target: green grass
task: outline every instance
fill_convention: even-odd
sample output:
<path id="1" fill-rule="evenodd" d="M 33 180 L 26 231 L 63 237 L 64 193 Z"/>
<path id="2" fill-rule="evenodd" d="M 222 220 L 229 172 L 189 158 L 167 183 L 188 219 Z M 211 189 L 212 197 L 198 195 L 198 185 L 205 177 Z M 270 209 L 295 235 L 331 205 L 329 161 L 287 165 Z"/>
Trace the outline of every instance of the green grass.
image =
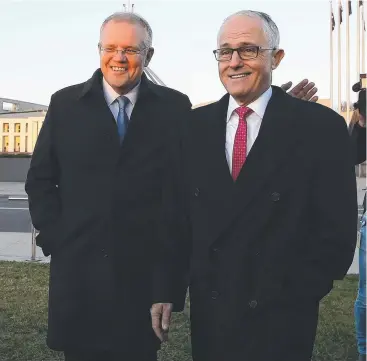
<path id="1" fill-rule="evenodd" d="M 4 262 L 0 262 L 0 361 L 63 361 L 62 355 L 48 349 L 45 344 L 45 339 L 47 328 L 47 295 L 49 266 L 45 264 Z M 342 281 L 337 283 L 335 288 L 329 296 L 324 299 L 320 309 L 320 319 L 316 345 L 314 355 L 314 361 L 355 361 L 357 357 L 354 330 L 353 310 L 357 287 L 357 276 L 348 276 Z M 191 361 L 190 351 L 188 311 L 175 315 L 170 335 L 170 342 L 164 346 L 160 354 L 160 361 Z"/>

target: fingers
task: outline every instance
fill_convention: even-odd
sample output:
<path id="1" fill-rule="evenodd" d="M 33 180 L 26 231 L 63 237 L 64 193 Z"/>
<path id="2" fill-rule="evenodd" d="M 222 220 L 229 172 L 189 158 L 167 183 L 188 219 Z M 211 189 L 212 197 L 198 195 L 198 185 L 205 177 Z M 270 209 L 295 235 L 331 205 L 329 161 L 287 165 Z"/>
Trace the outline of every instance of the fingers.
<path id="1" fill-rule="evenodd" d="M 292 82 L 290 81 L 286 83 L 282 85 L 281 84 L 281 89 L 286 92 L 291 88 L 292 84 Z"/>
<path id="2" fill-rule="evenodd" d="M 302 99 L 308 101 L 317 93 L 318 89 L 316 87 L 312 87 L 312 89 L 310 85 L 309 86 L 305 88 L 304 92 L 305 94 Z M 312 84 L 311 82 L 310 84 Z"/>
<path id="3" fill-rule="evenodd" d="M 291 95 L 295 97 L 300 98 L 299 94 L 304 88 L 308 83 L 308 79 L 304 79 L 299 83 L 289 92 L 290 94 Z"/>
<path id="4" fill-rule="evenodd" d="M 162 323 L 162 327 L 163 331 L 168 331 L 170 324 L 172 311 L 172 307 L 169 305 L 165 305 L 163 308 Z"/>
<path id="5" fill-rule="evenodd" d="M 315 86 L 315 84 L 311 82 L 302 89 L 297 97 L 307 101 L 311 99 L 313 95 L 317 92 L 317 88 L 313 87 Z"/>
<path id="6" fill-rule="evenodd" d="M 161 326 L 161 321 L 162 311 L 163 305 L 159 304 L 154 304 L 151 309 L 152 327 L 156 335 L 161 341 L 162 342 L 164 341 L 164 337 L 163 332 Z"/>
<path id="7" fill-rule="evenodd" d="M 153 305 L 151 309 L 152 327 L 154 332 L 161 342 L 167 341 L 168 337 L 168 332 L 171 320 L 172 308 L 172 304 L 166 303 L 168 304 L 162 303 L 158 303 Z"/>
<path id="8" fill-rule="evenodd" d="M 315 96 L 313 97 L 308 101 L 313 102 L 317 102 L 319 98 L 318 96 Z"/>
<path id="9" fill-rule="evenodd" d="M 308 79 L 304 79 L 288 92 L 291 96 L 304 100 L 314 102 L 318 101 L 318 97 L 314 95 L 316 94 L 318 90 L 315 86 L 315 83 L 312 82 L 308 83 Z"/>

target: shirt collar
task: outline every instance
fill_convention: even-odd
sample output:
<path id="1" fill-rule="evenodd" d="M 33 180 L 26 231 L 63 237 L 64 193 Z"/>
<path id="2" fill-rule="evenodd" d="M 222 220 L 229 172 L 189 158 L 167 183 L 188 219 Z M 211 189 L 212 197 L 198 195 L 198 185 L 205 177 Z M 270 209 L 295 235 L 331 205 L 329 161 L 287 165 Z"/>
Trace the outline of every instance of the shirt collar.
<path id="1" fill-rule="evenodd" d="M 103 77 L 103 88 L 104 96 L 108 105 L 110 106 L 120 95 L 113 89 L 107 81 Z M 140 80 L 139 82 L 131 91 L 126 94 L 123 95 L 128 98 L 133 107 L 134 106 L 137 100 L 140 84 Z"/>
<path id="2" fill-rule="evenodd" d="M 261 96 L 247 106 L 262 119 L 264 115 L 267 105 L 272 95 L 272 90 L 271 85 Z M 234 110 L 240 106 L 232 96 L 230 96 L 229 101 L 227 115 L 227 122 L 229 121 L 231 117 Z"/>

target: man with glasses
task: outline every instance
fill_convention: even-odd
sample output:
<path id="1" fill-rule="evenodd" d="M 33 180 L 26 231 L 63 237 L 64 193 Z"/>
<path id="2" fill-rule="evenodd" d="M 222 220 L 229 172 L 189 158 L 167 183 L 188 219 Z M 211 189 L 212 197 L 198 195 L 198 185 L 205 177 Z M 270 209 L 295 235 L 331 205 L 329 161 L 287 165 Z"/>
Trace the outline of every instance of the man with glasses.
<path id="1" fill-rule="evenodd" d="M 254 11 L 241 11 L 227 18 L 221 26 L 218 36 L 218 49 L 214 51 L 220 78 L 228 93 L 217 102 L 194 110 L 183 138 L 183 181 L 177 184 L 177 193 L 184 193 L 183 215 L 192 238 L 186 250 L 190 264 L 190 304 L 193 360 L 201 361 L 310 361 L 317 327 L 319 301 L 332 290 L 334 280 L 343 278 L 353 259 L 356 236 L 356 184 L 347 127 L 343 118 L 327 107 L 293 98 L 276 86 L 271 86 L 272 74 L 284 56 L 284 52 L 279 46 L 279 30 L 268 14 Z M 171 239 L 179 238 L 172 233 Z"/>
<path id="2" fill-rule="evenodd" d="M 150 306 L 158 300 L 168 302 L 160 307 L 170 309 L 173 302 L 179 311 L 183 306 L 175 303 L 175 293 L 165 288 L 164 277 L 175 275 L 160 273 L 158 260 L 166 248 L 159 243 L 161 238 L 159 227 L 162 223 L 161 200 L 165 180 L 165 163 L 176 130 L 181 122 L 186 121 L 191 105 L 187 96 L 174 90 L 154 84 L 147 79 L 143 72 L 153 56 L 152 31 L 148 23 L 136 14 L 116 13 L 106 19 L 101 28 L 99 45 L 100 67 L 87 82 L 58 91 L 52 97 L 46 118 L 37 142 L 26 182 L 30 211 L 34 226 L 40 231 L 36 241 L 46 255 L 51 254 L 49 303 L 49 319 L 47 343 L 51 349 L 64 351 L 66 361 L 154 361 L 160 344 L 151 327 Z"/>

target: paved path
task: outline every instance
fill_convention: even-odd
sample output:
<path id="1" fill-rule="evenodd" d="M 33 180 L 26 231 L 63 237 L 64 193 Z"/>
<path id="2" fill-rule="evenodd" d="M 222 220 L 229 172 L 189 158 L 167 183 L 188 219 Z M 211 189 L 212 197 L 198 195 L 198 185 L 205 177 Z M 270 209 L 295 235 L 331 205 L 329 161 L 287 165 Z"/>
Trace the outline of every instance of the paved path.
<path id="1" fill-rule="evenodd" d="M 28 202 L 23 200 L 9 200 L 8 197 L 0 197 L 0 232 L 24 232 L 28 233 L 31 232 L 31 220 L 28 208 Z"/>
<path id="2" fill-rule="evenodd" d="M 26 194 L 24 188 L 24 183 L 22 182 L 0 182 L 0 197 L 17 196 L 26 196 Z"/>
<path id="3" fill-rule="evenodd" d="M 32 233 L 4 232 L 0 232 L 0 261 L 31 261 L 32 253 Z M 49 258 L 44 257 L 42 251 L 39 247 L 36 247 L 36 256 L 35 258 L 37 262 L 49 262 Z"/>

